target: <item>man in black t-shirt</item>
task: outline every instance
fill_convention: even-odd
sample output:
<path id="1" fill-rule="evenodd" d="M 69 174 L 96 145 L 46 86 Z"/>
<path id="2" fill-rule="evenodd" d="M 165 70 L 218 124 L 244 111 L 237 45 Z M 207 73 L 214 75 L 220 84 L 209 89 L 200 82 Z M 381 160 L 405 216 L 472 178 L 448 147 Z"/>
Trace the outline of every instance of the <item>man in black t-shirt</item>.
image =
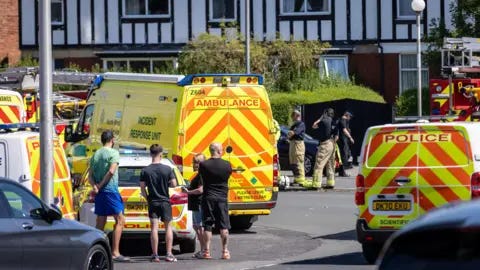
<path id="1" fill-rule="evenodd" d="M 170 203 L 169 187 L 174 187 L 177 185 L 175 176 L 172 168 L 161 163 L 163 148 L 157 144 L 153 144 L 150 148 L 150 154 L 152 158 L 152 163 L 148 166 L 142 169 L 140 177 L 140 183 L 142 196 L 147 199 L 148 205 L 148 212 L 150 220 L 151 234 L 151 245 L 153 254 L 151 260 L 154 262 L 160 262 L 158 254 L 158 220 L 160 217 L 165 226 L 166 237 L 166 245 L 167 255 L 165 260 L 169 262 L 177 261 L 172 252 L 173 237 L 173 233 L 171 225 L 172 215 L 172 211 Z"/>
<path id="2" fill-rule="evenodd" d="M 223 151 L 223 146 L 219 143 L 212 143 L 209 148 L 211 155 L 210 159 L 200 163 L 199 172 L 203 181 L 203 195 L 202 200 L 203 222 L 205 233 L 205 250 L 202 257 L 206 259 L 211 259 L 210 250 L 210 246 L 212 235 L 212 228 L 214 224 L 220 231 L 222 242 L 222 259 L 230 259 L 230 254 L 228 248 L 228 237 L 230 226 L 228 210 L 228 181 L 232 173 L 232 168 L 230 163 L 222 159 Z"/>
<path id="3" fill-rule="evenodd" d="M 324 113 L 318 120 L 314 122 L 312 127 L 315 129 L 319 128 L 319 144 L 316 156 L 316 160 L 314 168 L 313 178 L 312 183 L 312 188 L 321 188 L 322 182 L 322 177 L 324 168 L 326 167 L 326 175 L 327 177 L 326 186 L 333 188 L 334 184 L 334 163 L 330 161 L 334 158 L 335 145 L 334 136 L 332 126 L 333 119 L 334 115 L 334 111 L 332 108 L 328 108 Z"/>
<path id="4" fill-rule="evenodd" d="M 351 117 L 354 116 L 347 110 L 339 121 L 338 129 L 339 133 L 339 140 L 338 142 L 342 161 L 342 165 L 340 169 L 339 175 L 344 177 L 350 176 L 346 173 L 345 169 L 349 168 L 349 163 L 348 161 L 350 157 L 350 144 L 354 144 L 354 140 L 351 134 L 351 131 L 349 126 Z"/>

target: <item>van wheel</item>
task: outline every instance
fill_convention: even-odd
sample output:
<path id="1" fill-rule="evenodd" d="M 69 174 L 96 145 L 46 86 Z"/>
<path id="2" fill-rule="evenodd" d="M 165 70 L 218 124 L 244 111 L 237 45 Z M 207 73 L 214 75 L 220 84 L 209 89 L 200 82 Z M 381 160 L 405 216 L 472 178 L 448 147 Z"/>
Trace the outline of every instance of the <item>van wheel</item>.
<path id="1" fill-rule="evenodd" d="M 247 215 L 245 216 L 230 216 L 230 224 L 232 229 L 235 230 L 245 230 L 249 229 L 253 225 L 252 216 Z"/>
<path id="2" fill-rule="evenodd" d="M 182 240 L 179 242 L 180 250 L 181 253 L 191 253 L 195 252 L 196 246 L 196 238 L 192 239 L 186 239 Z"/>
<path id="3" fill-rule="evenodd" d="M 84 266 L 84 270 L 108 270 L 112 269 L 112 266 L 108 255 L 105 249 L 102 245 L 98 244 L 97 244 L 90 248 L 88 252 Z"/>
<path id="4" fill-rule="evenodd" d="M 374 264 L 376 261 L 378 257 L 381 250 L 382 246 L 381 244 L 363 243 L 362 246 L 362 252 L 365 259 L 369 264 Z"/>
<path id="5" fill-rule="evenodd" d="M 312 176 L 313 174 L 313 167 L 315 162 L 311 156 L 307 155 L 306 154 L 304 161 L 305 176 Z"/>

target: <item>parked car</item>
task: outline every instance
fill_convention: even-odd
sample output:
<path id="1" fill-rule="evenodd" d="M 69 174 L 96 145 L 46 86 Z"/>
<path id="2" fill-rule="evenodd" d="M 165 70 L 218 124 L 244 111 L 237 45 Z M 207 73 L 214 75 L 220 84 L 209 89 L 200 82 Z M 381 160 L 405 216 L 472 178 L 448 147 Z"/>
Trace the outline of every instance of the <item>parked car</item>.
<path id="1" fill-rule="evenodd" d="M 96 229 L 77 222 L 73 220 L 64 219 L 60 210 L 53 205 L 49 207 L 45 204 L 29 190 L 9 179 L 0 178 L 0 269 L 7 269 L 108 269 L 113 269 L 111 254 L 108 239 L 104 233 Z"/>
<path id="2" fill-rule="evenodd" d="M 124 202 L 126 219 L 122 238 L 148 238 L 150 234 L 150 221 L 148 217 L 148 208 L 146 200 L 142 197 L 139 185 L 140 171 L 151 163 L 151 157 L 147 154 L 143 152 L 132 152 L 128 151 L 120 151 L 120 160 L 118 169 L 119 191 Z M 170 188 L 170 201 L 172 205 L 172 223 L 174 238 L 174 244 L 179 244 L 181 253 L 190 253 L 195 251 L 196 243 L 196 236 L 193 228 L 191 211 L 187 208 L 188 196 L 181 189 L 186 183 L 177 167 L 169 159 L 163 158 L 161 163 L 168 166 L 174 170 L 178 186 L 174 188 Z M 88 181 L 88 168 L 87 171 L 75 186 L 74 195 L 74 206 L 78 213 L 79 221 L 88 225 L 95 226 L 96 216 L 94 213 L 94 197 L 91 193 L 91 187 Z M 113 218 L 109 217 L 104 231 L 108 233 L 113 232 L 114 222 Z M 163 223 L 160 223 L 159 234 L 160 238 L 164 240 L 165 232 Z"/>
<path id="3" fill-rule="evenodd" d="M 391 237 L 385 245 L 379 260 L 379 270 L 411 269 L 428 270 L 432 269 L 439 270 L 453 269 L 458 270 L 468 270 L 479 269 L 480 265 L 480 200 L 475 200 L 470 202 L 459 202 L 453 203 L 429 212 L 420 218 L 406 226 Z"/>
<path id="4" fill-rule="evenodd" d="M 305 169 L 305 175 L 310 177 L 313 173 L 313 169 L 318 146 L 318 140 L 316 140 L 308 134 L 305 134 L 305 161 L 304 165 Z M 279 156 L 280 166 L 282 170 L 291 170 L 289 162 L 289 142 L 287 136 L 288 130 L 289 132 L 289 127 L 285 126 L 281 126 L 281 135 L 278 141 L 277 146 Z"/>

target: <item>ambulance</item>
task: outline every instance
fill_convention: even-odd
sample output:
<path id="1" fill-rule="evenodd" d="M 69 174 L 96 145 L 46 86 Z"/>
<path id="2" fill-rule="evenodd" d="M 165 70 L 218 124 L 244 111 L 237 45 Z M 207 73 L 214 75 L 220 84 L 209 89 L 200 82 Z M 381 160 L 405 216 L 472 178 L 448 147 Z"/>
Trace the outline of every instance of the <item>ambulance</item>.
<path id="1" fill-rule="evenodd" d="M 362 147 L 361 163 L 356 181 L 355 203 L 358 207 L 359 214 L 356 226 L 358 240 L 361 244 L 364 257 L 370 263 L 374 263 L 383 244 L 391 234 L 400 229 L 406 224 L 433 209 L 454 201 L 465 201 L 480 197 L 480 124 L 469 122 L 451 122 L 449 123 L 429 123 L 395 124 L 371 127 L 367 130 Z"/>
<path id="2" fill-rule="evenodd" d="M 35 131 L 38 126 L 34 124 L 22 123 L 17 124 L 0 124 L 0 177 L 12 179 L 30 190 L 40 198 L 40 140 L 39 132 Z M 54 185 L 54 203 L 62 212 L 64 218 L 71 219 L 75 219 L 75 214 L 72 201 L 72 185 L 70 175 L 70 171 L 67 162 L 65 153 L 57 137 L 55 138 L 53 155 L 54 173 L 53 177 Z"/>
<path id="3" fill-rule="evenodd" d="M 26 118 L 26 114 L 24 109 L 23 98 L 18 92 L 4 89 L 0 89 L 0 124 L 18 123 L 25 122 Z"/>
<path id="4" fill-rule="evenodd" d="M 106 73 L 97 78 L 75 129 L 71 126 L 67 127 L 65 141 L 73 143 L 68 151 L 73 173 L 81 174 L 85 171 L 89 158 L 100 146 L 100 133 L 105 130 L 113 130 L 116 136 L 115 142 L 119 146 L 146 150 L 153 143 L 161 144 L 175 164 L 180 167 L 185 179 L 191 179 L 194 174 L 192 164 L 193 156 L 197 153 L 203 153 L 208 157 L 208 147 L 211 142 L 221 142 L 225 150 L 225 158 L 232 164 L 233 174 L 229 181 L 229 195 L 231 223 L 233 228 L 244 229 L 249 228 L 259 215 L 268 215 L 276 204 L 278 189 L 278 159 L 275 138 L 277 131 L 274 122 L 267 92 L 263 85 L 263 77 L 259 75 L 229 74 L 200 74 L 187 76 L 121 73 Z"/>

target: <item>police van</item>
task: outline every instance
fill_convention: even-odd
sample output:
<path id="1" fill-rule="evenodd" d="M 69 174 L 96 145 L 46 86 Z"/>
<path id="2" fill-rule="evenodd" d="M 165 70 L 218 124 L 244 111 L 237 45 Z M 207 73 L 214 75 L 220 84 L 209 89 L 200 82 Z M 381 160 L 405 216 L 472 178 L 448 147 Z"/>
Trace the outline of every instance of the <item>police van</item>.
<path id="1" fill-rule="evenodd" d="M 181 167 L 184 178 L 189 180 L 193 175 L 192 157 L 197 153 L 203 153 L 209 157 L 208 147 L 211 142 L 219 142 L 224 145 L 226 159 L 232 164 L 233 174 L 229 181 L 229 193 L 230 211 L 232 227 L 245 229 L 250 227 L 259 215 L 268 215 L 276 203 L 278 188 L 278 160 L 275 137 L 277 130 L 274 124 L 268 95 L 263 83 L 263 77 L 259 75 L 220 74 L 174 75 L 115 73 L 105 73 L 97 78 L 75 129 L 71 125 L 66 131 L 66 141 L 73 143 L 68 151 L 73 173 L 84 173 L 88 159 L 100 146 L 100 133 L 105 130 L 113 130 L 116 136 L 116 145 L 145 149 L 154 143 L 161 144 L 177 166 Z"/>
<path id="2" fill-rule="evenodd" d="M 40 197 L 40 137 L 39 132 L 35 131 L 39 125 L 26 123 L 18 123 L 16 124 L 0 124 L 0 177 L 8 178 L 17 182 L 33 192 L 36 196 Z M 64 218 L 75 219 L 75 212 L 73 208 L 72 197 L 72 185 L 69 168 L 64 150 L 57 137 L 54 140 L 53 159 L 54 171 L 53 179 L 54 183 L 54 189 L 53 194 L 54 198 L 54 202 L 62 212 Z"/>
<path id="3" fill-rule="evenodd" d="M 362 147 L 361 163 L 356 181 L 355 203 L 358 207 L 359 213 L 356 227 L 358 240 L 362 245 L 363 254 L 368 262 L 374 263 L 383 244 L 393 232 L 400 229 L 406 224 L 433 209 L 453 201 L 470 200 L 480 196 L 480 143 L 478 139 L 480 135 L 480 127 L 479 123 L 463 122 L 451 122 L 449 123 L 430 123 L 394 124 L 372 127 L 367 130 Z"/>

